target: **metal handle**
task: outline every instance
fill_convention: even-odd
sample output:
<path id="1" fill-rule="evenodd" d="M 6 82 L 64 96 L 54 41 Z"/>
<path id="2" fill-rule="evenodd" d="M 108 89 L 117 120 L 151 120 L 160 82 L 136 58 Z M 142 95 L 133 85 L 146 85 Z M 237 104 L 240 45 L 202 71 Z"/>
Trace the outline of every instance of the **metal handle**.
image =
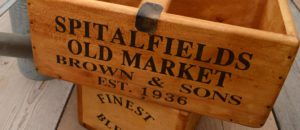
<path id="1" fill-rule="evenodd" d="M 8 56 L 22 58 L 32 58 L 32 51 L 30 37 L 27 35 L 12 34 L 8 33 L 4 33 L 0 32 L 0 56 Z"/>
<path id="2" fill-rule="evenodd" d="M 1 5 L 0 6 L 0 17 L 7 11 L 8 11 L 9 8 L 13 5 L 14 5 L 14 2 L 15 4 L 17 0 L 7 0 Z"/>

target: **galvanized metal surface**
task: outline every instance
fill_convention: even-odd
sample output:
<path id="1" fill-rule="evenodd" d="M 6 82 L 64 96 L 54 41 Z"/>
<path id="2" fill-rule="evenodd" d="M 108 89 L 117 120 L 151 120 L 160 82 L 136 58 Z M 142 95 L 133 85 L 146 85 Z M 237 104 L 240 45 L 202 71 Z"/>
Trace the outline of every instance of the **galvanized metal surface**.
<path id="1" fill-rule="evenodd" d="M 21 35 L 5 33 L 0 33 L 0 55 L 5 56 L 17 57 L 24 58 L 32 58 L 32 51 L 31 46 L 30 39 L 28 35 Z"/>

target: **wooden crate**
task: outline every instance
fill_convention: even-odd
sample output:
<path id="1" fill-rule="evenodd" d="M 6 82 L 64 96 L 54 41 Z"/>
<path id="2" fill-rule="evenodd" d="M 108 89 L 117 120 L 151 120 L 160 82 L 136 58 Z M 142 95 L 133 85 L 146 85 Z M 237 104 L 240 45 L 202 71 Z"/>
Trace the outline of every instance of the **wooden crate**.
<path id="1" fill-rule="evenodd" d="M 81 124 L 87 128 L 93 130 L 194 130 L 199 120 L 199 116 L 198 115 L 170 108 L 136 99 L 131 98 L 87 87 L 78 86 L 78 105 L 79 119 Z"/>
<path id="2" fill-rule="evenodd" d="M 151 0 L 55 0 L 28 0 L 33 52 L 37 70 L 43 74 L 111 92 L 162 104 L 171 107 L 253 127 L 261 127 L 267 118 L 285 80 L 298 48 L 299 40 L 297 39 L 293 21 L 288 6 L 287 0 L 229 0 L 225 1 L 217 0 L 152 0 L 155 4 L 146 2 Z"/>

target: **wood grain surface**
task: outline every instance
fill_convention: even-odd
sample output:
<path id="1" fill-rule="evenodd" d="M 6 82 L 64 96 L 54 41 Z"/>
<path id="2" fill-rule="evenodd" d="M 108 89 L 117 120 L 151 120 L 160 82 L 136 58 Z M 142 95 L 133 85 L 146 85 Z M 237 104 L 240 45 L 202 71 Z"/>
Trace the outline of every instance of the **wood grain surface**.
<path id="1" fill-rule="evenodd" d="M 38 1 L 29 0 L 29 13 L 31 17 L 31 33 L 33 44 L 35 61 L 39 71 L 44 74 L 103 90 L 138 98 L 144 98 L 148 101 L 154 102 L 174 108 L 254 127 L 261 127 L 267 118 L 277 97 L 298 49 L 298 40 L 295 36 L 294 27 L 288 9 L 286 0 L 277 0 L 266 4 L 274 8 L 267 8 L 266 13 L 261 17 L 273 17 L 272 11 L 281 12 L 282 16 L 278 16 L 274 21 L 278 21 L 262 27 L 253 29 L 239 26 L 231 22 L 225 24 L 218 22 L 202 20 L 198 16 L 193 18 L 166 13 L 161 13 L 156 35 L 149 35 L 141 32 L 134 32 L 136 15 L 138 10 L 135 6 L 138 1 L 127 1 L 132 6 L 126 6 L 110 3 L 106 1 L 58 0 L 50 1 L 42 0 Z M 101 23 L 108 26 L 102 38 L 102 32 L 91 26 Z M 251 8 L 255 4 L 262 4 L 259 2 L 239 1 L 241 5 Z M 163 81 L 164 85 L 159 88 L 148 83 L 158 79 Z M 229 65 L 222 65 L 218 62 L 222 62 L 221 57 L 233 60 Z M 168 95 L 177 98 L 169 102 L 163 99 Z M 160 91 L 159 98 L 153 98 L 153 91 Z M 108 55 L 101 53 L 111 52 L 111 59 L 106 59 Z M 230 0 L 228 4 L 236 4 L 234 0 Z M 211 6 L 218 4 L 218 1 L 213 1 Z M 259 22 L 271 23 L 263 19 Z M 157 35 L 161 36 L 163 40 L 159 41 Z M 194 48 L 190 45 L 188 41 L 192 41 Z M 239 12 L 235 10 L 225 10 L 231 12 Z M 202 50 L 198 43 L 203 43 Z M 246 70 L 238 69 L 241 65 Z M 113 73 L 108 73 L 109 66 Z M 245 8 L 239 8 L 243 13 Z M 244 12 L 240 17 L 246 17 Z M 119 0 L 113 0 L 116 4 Z M 148 95 L 143 93 L 147 90 Z"/>
<path id="2" fill-rule="evenodd" d="M 277 130 L 277 127 L 273 114 L 271 114 L 268 119 L 265 125 L 261 128 L 252 128 L 232 123 L 206 117 L 202 116 L 200 120 L 196 129 L 197 130 Z M 77 96 L 77 90 L 78 89 L 74 88 L 65 110 L 63 114 L 57 130 L 87 130 L 87 129 L 80 125 L 79 122 L 77 107 L 78 107 Z"/>

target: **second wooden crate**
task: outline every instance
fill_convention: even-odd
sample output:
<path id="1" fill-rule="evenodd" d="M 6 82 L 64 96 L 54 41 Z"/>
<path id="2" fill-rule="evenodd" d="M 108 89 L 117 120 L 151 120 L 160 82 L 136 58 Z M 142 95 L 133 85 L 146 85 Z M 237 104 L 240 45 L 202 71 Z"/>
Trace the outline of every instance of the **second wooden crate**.
<path id="1" fill-rule="evenodd" d="M 143 101 L 115 94 L 110 93 L 87 87 L 82 87 L 78 85 L 78 99 L 79 119 L 82 125 L 89 129 L 96 130 L 194 130 L 196 126 L 199 119 L 198 115 L 174 109 Z"/>

